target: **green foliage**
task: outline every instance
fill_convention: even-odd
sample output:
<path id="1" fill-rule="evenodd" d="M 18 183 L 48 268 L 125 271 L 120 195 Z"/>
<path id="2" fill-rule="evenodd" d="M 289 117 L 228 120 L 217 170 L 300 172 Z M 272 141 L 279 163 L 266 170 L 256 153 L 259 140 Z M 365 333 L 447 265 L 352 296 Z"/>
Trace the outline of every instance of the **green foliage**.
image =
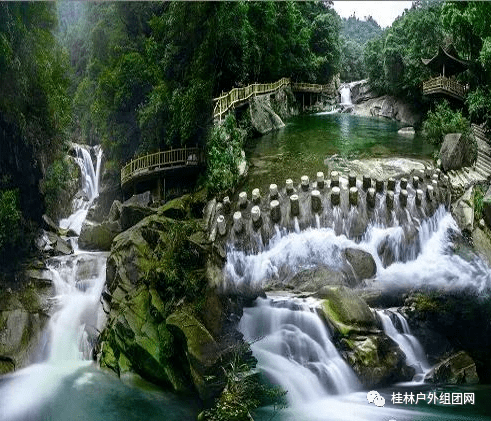
<path id="1" fill-rule="evenodd" d="M 473 199 L 474 217 L 475 221 L 479 221 L 482 217 L 482 215 L 484 207 L 484 202 L 483 200 L 486 192 L 486 188 L 484 186 L 480 185 L 476 185 L 474 188 L 473 193 Z"/>
<path id="2" fill-rule="evenodd" d="M 365 63 L 363 57 L 363 47 L 357 42 L 347 39 L 342 38 L 341 57 L 341 66 L 340 78 L 342 82 L 347 82 L 364 79 L 366 75 Z"/>
<path id="3" fill-rule="evenodd" d="M 22 233 L 21 226 L 22 216 L 19 203 L 19 195 L 17 190 L 5 190 L 0 192 L 0 257 L 12 251 L 7 248 L 15 248 L 19 247 L 19 243 L 22 239 Z"/>
<path id="4" fill-rule="evenodd" d="M 343 24 L 342 33 L 345 38 L 353 41 L 362 46 L 368 41 L 374 38 L 377 38 L 382 35 L 382 30 L 378 23 L 374 20 L 372 16 L 365 17 L 365 20 L 361 20 L 354 15 L 347 18 L 343 18 Z"/>
<path id="5" fill-rule="evenodd" d="M 277 408 L 286 406 L 285 396 L 287 392 L 282 389 L 278 386 L 272 386 L 261 380 L 257 374 L 252 371 L 255 365 L 255 360 L 250 358 L 247 360 L 246 355 L 250 354 L 250 349 L 248 343 L 234 348 L 229 362 L 223 368 L 225 379 L 225 387 L 220 396 L 216 401 L 214 407 L 203 412 L 203 419 L 211 421 L 249 421 L 252 419 L 250 413 L 262 405 L 273 405 Z"/>
<path id="6" fill-rule="evenodd" d="M 236 126 L 235 117 L 230 113 L 221 125 L 216 125 L 211 130 L 207 144 L 207 160 L 208 164 L 207 168 L 206 185 L 211 194 L 216 194 L 222 191 L 230 190 L 234 188 L 238 181 L 238 172 L 237 168 L 241 159 L 241 153 L 243 145 L 243 137 L 242 133 Z"/>
<path id="7" fill-rule="evenodd" d="M 445 37 L 440 20 L 441 2 L 422 1 L 413 3 L 412 8 L 404 12 L 402 16 L 396 19 L 391 27 L 384 31 L 380 38 L 375 38 L 367 42 L 365 48 L 365 63 L 371 86 L 382 94 L 389 94 L 421 102 L 422 97 L 421 84 L 431 75 L 420 59 L 434 56 Z"/>
<path id="8" fill-rule="evenodd" d="M 429 112 L 423 124 L 423 128 L 427 140 L 438 147 L 443 143 L 444 136 L 449 133 L 461 133 L 466 134 L 470 133 L 470 128 L 468 120 L 463 117 L 461 111 L 453 111 L 450 107 L 447 101 L 442 101 L 436 105 L 435 110 Z"/>
<path id="9" fill-rule="evenodd" d="M 44 196 L 47 214 L 56 219 L 60 216 L 63 209 L 70 204 L 66 202 L 72 198 L 67 192 L 70 190 L 69 185 L 73 180 L 77 178 L 77 167 L 72 161 L 62 156 L 61 158 L 55 159 L 51 165 L 47 169 L 46 174 L 41 184 L 41 191 Z"/>
<path id="10" fill-rule="evenodd" d="M 147 262 L 146 275 L 146 280 L 157 290 L 160 295 L 170 302 L 176 302 L 182 298 L 192 301 L 199 301 L 202 297 L 201 293 L 206 284 L 202 270 L 204 263 L 204 258 L 198 246 L 191 242 L 189 237 L 200 230 L 198 222 L 191 220 L 181 221 L 167 220 L 166 235 L 152 240 L 155 244 L 153 251 L 153 258 Z M 155 233 L 149 231 L 145 236 L 151 238 Z"/>

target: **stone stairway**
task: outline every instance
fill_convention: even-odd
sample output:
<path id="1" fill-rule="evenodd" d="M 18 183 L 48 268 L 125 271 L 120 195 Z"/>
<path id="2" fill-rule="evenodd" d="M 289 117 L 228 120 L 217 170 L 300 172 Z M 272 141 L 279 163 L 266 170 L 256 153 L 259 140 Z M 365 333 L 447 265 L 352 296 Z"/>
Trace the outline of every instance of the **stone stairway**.
<path id="1" fill-rule="evenodd" d="M 491 177 L 491 147 L 489 141 L 485 136 L 485 134 L 481 127 L 473 124 L 472 129 L 478 145 L 478 155 L 476 161 L 472 167 L 465 167 L 459 170 L 454 170 L 448 171 L 449 180 L 452 187 L 452 196 L 457 197 L 461 195 L 472 185 L 486 181 Z"/>

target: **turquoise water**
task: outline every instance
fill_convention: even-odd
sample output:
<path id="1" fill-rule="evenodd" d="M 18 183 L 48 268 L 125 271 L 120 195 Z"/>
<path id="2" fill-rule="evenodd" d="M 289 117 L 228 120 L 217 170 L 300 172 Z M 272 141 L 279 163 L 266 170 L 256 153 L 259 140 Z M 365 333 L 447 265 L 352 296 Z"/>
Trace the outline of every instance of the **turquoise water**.
<path id="1" fill-rule="evenodd" d="M 199 402 L 190 398 L 182 398 L 170 393 L 162 391 L 155 387 L 151 389 L 128 386 L 115 376 L 99 369 L 94 364 L 81 368 L 62 378 L 60 382 L 47 399 L 43 399 L 36 405 L 30 405 L 16 417 L 7 416 L 0 406 L 0 420 L 5 421 L 150 421 L 187 421 L 196 420 L 200 406 Z M 0 378 L 0 391 L 6 392 L 4 388 L 8 386 L 8 378 Z M 19 401 L 23 399 L 32 403 L 33 397 L 29 396 L 32 392 L 26 391 L 27 395 L 18 397 Z M 18 375 L 23 375 L 21 370 Z M 43 388 L 42 384 L 38 387 Z"/>
<path id="2" fill-rule="evenodd" d="M 403 125 L 394 121 L 378 118 L 370 118 L 336 113 L 332 114 L 322 113 L 295 117 L 289 120 L 284 128 L 270 133 L 250 142 L 246 149 L 246 153 L 250 166 L 244 188 L 249 191 L 257 187 L 264 191 L 272 182 L 282 186 L 288 177 L 299 183 L 302 174 L 313 178 L 317 171 L 326 171 L 325 159 L 334 155 L 349 159 L 393 157 L 432 158 L 433 146 L 427 143 L 420 135 L 410 138 L 398 134 L 397 132 Z"/>

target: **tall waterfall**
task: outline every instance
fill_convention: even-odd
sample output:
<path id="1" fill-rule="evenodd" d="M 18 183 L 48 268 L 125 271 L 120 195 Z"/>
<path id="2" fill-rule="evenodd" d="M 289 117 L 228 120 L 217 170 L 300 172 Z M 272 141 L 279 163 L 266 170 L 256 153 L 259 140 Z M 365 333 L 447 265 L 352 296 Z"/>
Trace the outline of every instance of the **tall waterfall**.
<path id="1" fill-rule="evenodd" d="M 54 298 L 54 312 L 48 323 L 46 331 L 47 342 L 43 361 L 15 372 L 8 381 L 0 386 L 0 420 L 37 420 L 37 409 L 61 387 L 64 378 L 91 363 L 93 343 L 104 321 L 104 316 L 100 303 L 100 297 L 105 281 L 107 253 L 78 251 L 74 255 L 55 257 L 46 262 L 52 277 L 56 294 Z M 89 152 L 85 148 L 77 147 L 78 162 L 82 170 L 82 185 L 88 199 L 76 202 L 78 206 L 67 220 L 66 227 L 80 227 L 92 202 L 98 193 L 98 183 L 102 150 L 98 148 L 96 170 L 95 172 Z"/>
<path id="2" fill-rule="evenodd" d="M 313 308 L 298 299 L 283 300 L 257 299 L 255 307 L 245 309 L 239 328 L 247 341 L 252 342 L 251 348 L 258 361 L 258 367 L 275 383 L 279 384 L 288 391 L 287 398 L 292 405 L 322 398 L 331 394 L 339 394 L 351 392 L 359 388 L 359 382 L 351 369 L 341 357 L 331 340 L 330 334 L 322 321 Z"/>
<path id="3" fill-rule="evenodd" d="M 99 195 L 99 187 L 100 169 L 102 157 L 102 148 L 99 146 L 94 147 L 96 154 L 96 165 L 95 170 L 90 153 L 85 147 L 73 143 L 76 154 L 75 160 L 80 168 L 82 179 L 82 194 L 75 198 L 73 205 L 74 213 L 67 218 L 60 220 L 59 224 L 61 228 L 71 229 L 79 235 L 83 222 L 87 215 L 88 211 L 94 200 Z"/>
<path id="4" fill-rule="evenodd" d="M 406 364 L 414 368 L 416 373 L 412 380 L 415 382 L 421 382 L 424 380 L 425 374 L 429 371 L 430 367 L 423 349 L 416 337 L 412 334 L 406 319 L 401 314 L 396 311 L 392 311 L 388 310 L 384 311 L 379 310 L 377 312 L 381 320 L 384 331 L 387 335 L 395 341 L 406 356 Z M 391 318 L 391 315 L 396 318 L 401 326 L 402 332 L 400 332 L 395 326 Z"/>

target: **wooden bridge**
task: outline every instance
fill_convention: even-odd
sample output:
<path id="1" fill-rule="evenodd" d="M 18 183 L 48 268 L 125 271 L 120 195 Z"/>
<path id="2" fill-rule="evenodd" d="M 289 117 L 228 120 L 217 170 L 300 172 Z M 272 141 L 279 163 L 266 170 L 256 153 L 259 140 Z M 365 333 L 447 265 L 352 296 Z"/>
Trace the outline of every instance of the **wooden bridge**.
<path id="1" fill-rule="evenodd" d="M 157 192 L 156 196 L 160 199 L 161 189 L 161 180 L 164 180 L 164 195 L 165 193 L 165 174 L 171 170 L 186 169 L 195 170 L 205 163 L 205 154 L 203 150 L 197 147 L 189 148 L 185 147 L 178 149 L 172 149 L 149 154 L 133 159 L 122 168 L 121 173 L 121 186 L 124 192 L 130 190 L 132 186 L 134 191 L 138 183 L 152 179 L 157 179 Z"/>
<path id="2" fill-rule="evenodd" d="M 273 83 L 263 84 L 255 83 L 243 88 L 234 88 L 227 93 L 222 94 L 220 97 L 213 99 L 214 104 L 213 118 L 217 118 L 221 120 L 222 116 L 234 107 L 239 106 L 247 102 L 252 97 L 259 94 L 273 93 L 285 86 L 291 86 L 292 90 L 296 92 L 315 93 L 324 93 L 331 89 L 331 85 L 329 84 L 322 85 L 318 84 L 302 83 L 291 82 L 289 78 L 283 78 Z"/>

